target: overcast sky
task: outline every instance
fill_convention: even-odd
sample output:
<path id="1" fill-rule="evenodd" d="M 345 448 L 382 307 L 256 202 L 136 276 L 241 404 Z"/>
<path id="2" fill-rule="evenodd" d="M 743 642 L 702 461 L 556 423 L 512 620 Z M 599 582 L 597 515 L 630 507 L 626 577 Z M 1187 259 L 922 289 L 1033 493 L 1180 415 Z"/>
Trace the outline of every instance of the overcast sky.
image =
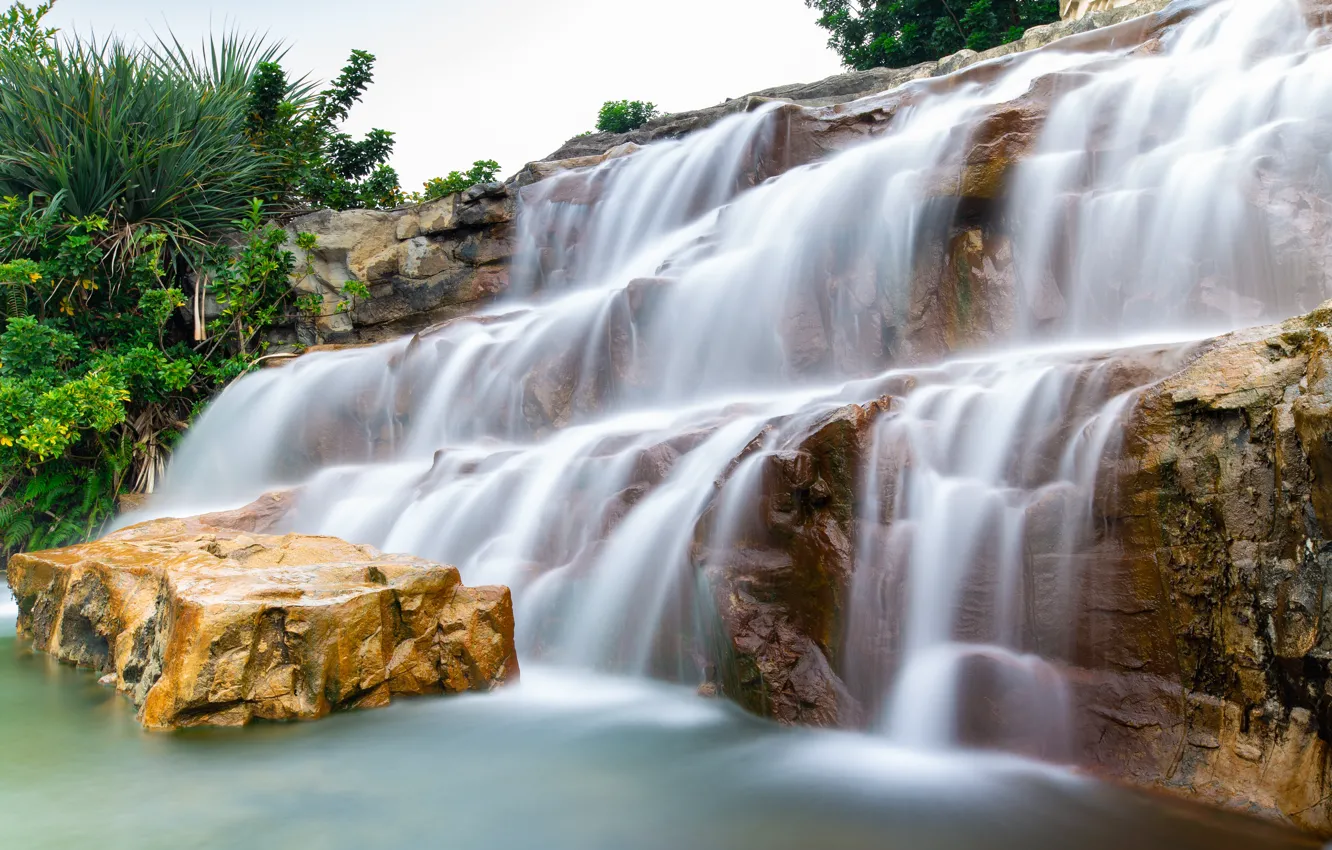
<path id="1" fill-rule="evenodd" d="M 609 99 L 648 99 L 667 111 L 684 111 L 770 86 L 815 80 L 839 72 L 838 58 L 825 47 L 826 34 L 801 0 L 437 0 L 59 0 L 47 21 L 68 31 L 146 35 L 170 29 L 184 41 L 197 42 L 205 33 L 230 28 L 263 32 L 292 46 L 286 65 L 325 80 L 335 76 L 351 49 L 366 49 L 377 56 L 376 80 L 346 126 L 353 133 L 377 126 L 397 133 L 394 163 L 406 188 L 483 158 L 498 159 L 505 176 L 556 149 L 565 139 L 593 127 L 600 104 Z"/>

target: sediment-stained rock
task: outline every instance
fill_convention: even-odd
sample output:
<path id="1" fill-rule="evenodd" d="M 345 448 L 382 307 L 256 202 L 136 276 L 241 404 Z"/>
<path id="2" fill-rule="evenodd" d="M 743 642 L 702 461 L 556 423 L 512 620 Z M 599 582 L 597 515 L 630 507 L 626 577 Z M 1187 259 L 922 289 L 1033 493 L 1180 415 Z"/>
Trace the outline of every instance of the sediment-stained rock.
<path id="1" fill-rule="evenodd" d="M 1077 680 L 1083 752 L 1101 770 L 1226 805 L 1274 814 L 1320 834 L 1332 834 L 1332 750 L 1332 609 L 1327 608 L 1332 579 L 1332 303 L 1305 316 L 1209 340 L 1182 370 L 1144 390 L 1131 413 L 1112 498 L 1106 512 L 1106 536 L 1097 552 L 1089 553 L 1079 662 L 1091 671 Z"/>
<path id="2" fill-rule="evenodd" d="M 862 707 L 847 690 L 838 671 L 854 559 L 856 486 L 874 420 L 892 401 L 887 397 L 867 405 L 850 405 L 828 413 L 787 443 L 766 448 L 756 457 L 760 466 L 749 481 L 752 493 L 723 494 L 747 500 L 731 528 L 717 528 L 715 510 L 700 521 L 694 561 L 704 566 L 729 667 L 718 672 L 721 690 L 751 710 L 783 722 L 823 726 L 855 726 L 861 722 Z M 726 487 L 744 486 L 734 478 Z"/>
<path id="3" fill-rule="evenodd" d="M 263 534 L 254 530 L 290 506 L 280 497 L 266 497 L 259 506 L 201 519 L 161 519 L 133 526 L 91 543 L 11 557 L 7 575 L 20 609 L 19 629 L 39 648 L 63 660 L 109 674 L 139 709 L 139 720 L 148 728 L 244 724 L 254 720 L 309 720 L 333 711 L 386 705 L 392 696 L 487 690 L 518 676 L 512 604 L 506 587 L 463 587 L 454 568 L 325 537 Z M 223 529 L 205 520 L 235 525 Z"/>

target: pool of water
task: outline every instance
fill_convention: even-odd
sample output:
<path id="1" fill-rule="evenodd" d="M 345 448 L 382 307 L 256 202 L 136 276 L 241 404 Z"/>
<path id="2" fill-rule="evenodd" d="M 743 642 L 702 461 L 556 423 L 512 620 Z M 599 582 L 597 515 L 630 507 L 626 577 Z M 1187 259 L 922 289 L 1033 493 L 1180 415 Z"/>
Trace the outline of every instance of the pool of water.
<path id="1" fill-rule="evenodd" d="M 673 686 L 536 669 L 525 671 L 523 683 L 490 695 L 400 701 L 387 709 L 337 716 L 318 723 L 256 725 L 246 729 L 147 734 L 136 725 L 130 704 L 89 673 L 55 663 L 14 638 L 14 608 L 6 598 L 0 612 L 0 848 L 470 848 L 563 850 L 721 848 L 928 850 L 1111 850 L 1252 850 L 1314 847 L 1307 841 L 1257 822 L 1111 787 L 1050 767 L 1007 757 L 913 753 L 864 735 L 783 729 Z"/>

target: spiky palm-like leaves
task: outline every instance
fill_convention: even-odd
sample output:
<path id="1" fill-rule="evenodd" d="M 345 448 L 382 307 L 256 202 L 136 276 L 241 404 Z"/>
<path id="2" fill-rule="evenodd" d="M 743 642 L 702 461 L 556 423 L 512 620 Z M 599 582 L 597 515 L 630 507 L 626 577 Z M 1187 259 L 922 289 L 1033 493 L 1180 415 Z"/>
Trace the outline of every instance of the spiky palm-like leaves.
<path id="1" fill-rule="evenodd" d="M 134 47 L 118 41 L 73 43 L 56 49 L 48 61 L 36 62 L 15 54 L 0 54 L 0 195 L 62 197 L 64 209 L 73 216 L 103 216 L 128 232 L 144 224 L 163 231 L 181 248 L 227 230 L 271 179 L 272 163 L 248 145 L 244 134 L 250 69 L 276 54 L 253 39 L 232 38 L 222 41 L 203 59 L 190 59 L 182 52 Z"/>

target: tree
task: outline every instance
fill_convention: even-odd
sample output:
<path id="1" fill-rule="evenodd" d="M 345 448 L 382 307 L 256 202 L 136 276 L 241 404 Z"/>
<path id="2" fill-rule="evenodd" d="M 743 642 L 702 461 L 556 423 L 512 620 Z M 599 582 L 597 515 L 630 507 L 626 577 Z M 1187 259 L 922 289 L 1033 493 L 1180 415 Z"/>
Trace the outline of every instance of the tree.
<path id="1" fill-rule="evenodd" d="M 964 48 L 981 51 L 1018 39 L 1027 28 L 1059 20 L 1059 0 L 929 0 L 806 0 L 806 4 L 820 13 L 818 24 L 829 31 L 829 46 L 841 56 L 848 67 L 859 70 L 881 67 L 904 67 L 941 58 Z"/>
<path id="2" fill-rule="evenodd" d="M 0 13 L 0 52 L 14 53 L 40 60 L 49 59 L 54 53 L 54 38 L 59 30 L 42 26 L 42 20 L 54 5 L 55 0 L 47 0 L 32 9 L 21 3 L 16 3 L 7 10 Z"/>
<path id="3" fill-rule="evenodd" d="M 302 206 L 338 209 L 392 207 L 403 201 L 397 173 L 386 163 L 394 148 L 393 132 L 373 128 L 360 140 L 337 130 L 373 80 L 374 55 L 355 49 L 338 77 L 317 96 L 304 78 L 291 82 L 279 61 L 258 63 L 250 80 L 246 133 L 255 147 L 278 164 L 276 177 L 268 198 L 281 209 Z"/>
<path id="4" fill-rule="evenodd" d="M 618 133 L 625 133 L 638 128 L 659 116 L 655 104 L 649 102 L 621 100 L 605 102 L 600 110 L 596 126 L 599 131 Z"/>

